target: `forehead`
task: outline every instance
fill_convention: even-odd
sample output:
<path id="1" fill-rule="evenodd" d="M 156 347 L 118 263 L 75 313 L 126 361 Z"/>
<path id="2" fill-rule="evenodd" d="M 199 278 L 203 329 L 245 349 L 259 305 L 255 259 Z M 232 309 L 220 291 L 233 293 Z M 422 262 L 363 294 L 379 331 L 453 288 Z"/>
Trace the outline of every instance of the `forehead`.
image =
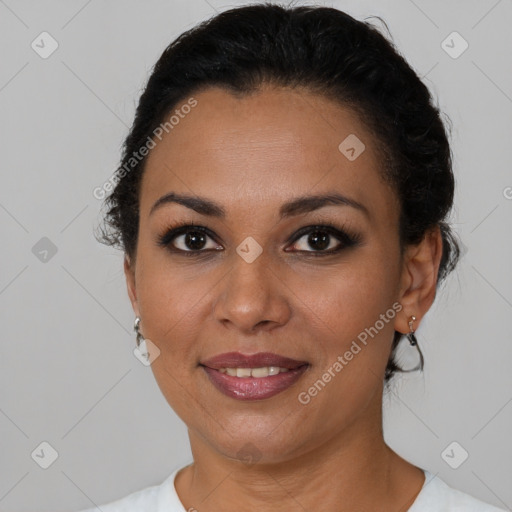
<path id="1" fill-rule="evenodd" d="M 175 106 L 170 115 L 178 111 L 172 125 L 149 154 L 142 183 L 140 204 L 141 216 L 148 212 L 154 202 L 163 194 L 172 191 L 209 197 L 225 205 L 228 212 L 231 206 L 241 208 L 241 199 L 247 208 L 272 206 L 299 195 L 337 191 L 364 203 L 373 203 L 376 208 L 393 209 L 395 205 L 393 194 L 381 179 L 381 164 L 375 140 L 353 111 L 325 98 L 300 89 L 266 87 L 251 95 L 237 96 L 221 88 L 211 88 L 191 96 L 198 102 L 193 108 L 180 110 L 189 98 Z"/>

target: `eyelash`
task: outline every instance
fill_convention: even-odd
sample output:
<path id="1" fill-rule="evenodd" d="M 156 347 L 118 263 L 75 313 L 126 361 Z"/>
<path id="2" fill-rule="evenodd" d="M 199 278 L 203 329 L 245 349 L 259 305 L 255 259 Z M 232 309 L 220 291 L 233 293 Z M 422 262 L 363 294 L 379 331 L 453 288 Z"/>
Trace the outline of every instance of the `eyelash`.
<path id="1" fill-rule="evenodd" d="M 292 251 L 294 252 L 305 253 L 315 257 L 331 255 L 339 252 L 345 249 L 358 245 L 362 239 L 361 235 L 350 230 L 343 226 L 340 228 L 328 222 L 322 224 L 312 225 L 299 229 L 286 243 L 294 243 L 301 239 L 306 234 L 317 232 L 324 232 L 337 238 L 340 244 L 337 248 L 326 251 Z M 176 254 L 183 255 L 187 257 L 200 257 L 215 251 L 214 249 L 200 250 L 190 250 L 186 251 L 172 247 L 171 242 L 180 235 L 193 231 L 204 234 L 216 241 L 212 232 L 207 228 L 195 225 L 188 222 L 178 222 L 169 227 L 166 232 L 157 238 L 157 245 L 166 248 Z"/>

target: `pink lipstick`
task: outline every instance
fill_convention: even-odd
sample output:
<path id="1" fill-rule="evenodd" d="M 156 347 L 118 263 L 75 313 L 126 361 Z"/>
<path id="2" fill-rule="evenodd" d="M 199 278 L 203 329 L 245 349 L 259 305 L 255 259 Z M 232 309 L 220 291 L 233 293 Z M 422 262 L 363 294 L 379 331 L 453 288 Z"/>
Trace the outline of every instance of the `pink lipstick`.
<path id="1" fill-rule="evenodd" d="M 306 361 L 300 361 L 268 352 L 264 352 L 251 355 L 247 355 L 237 352 L 231 352 L 218 355 L 200 363 L 213 385 L 221 392 L 227 396 L 240 400 L 259 400 L 272 397 L 292 386 L 302 375 L 307 369 L 309 365 Z"/>

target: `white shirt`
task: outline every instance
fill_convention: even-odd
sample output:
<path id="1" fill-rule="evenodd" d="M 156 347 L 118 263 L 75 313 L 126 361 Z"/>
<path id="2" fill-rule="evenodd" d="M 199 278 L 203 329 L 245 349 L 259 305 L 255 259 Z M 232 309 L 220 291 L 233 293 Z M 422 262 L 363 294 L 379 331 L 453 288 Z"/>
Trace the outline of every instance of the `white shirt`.
<path id="1" fill-rule="evenodd" d="M 504 512 L 504 510 L 487 504 L 465 493 L 449 487 L 445 482 L 428 471 L 424 470 L 426 479 L 420 492 L 407 512 Z M 174 484 L 175 476 L 181 468 L 174 470 L 161 484 L 145 488 L 115 501 L 100 506 L 102 512 L 185 512 L 194 511 L 193 507 L 187 511 L 179 499 Z M 90 508 L 79 512 L 97 512 L 98 508 Z"/>

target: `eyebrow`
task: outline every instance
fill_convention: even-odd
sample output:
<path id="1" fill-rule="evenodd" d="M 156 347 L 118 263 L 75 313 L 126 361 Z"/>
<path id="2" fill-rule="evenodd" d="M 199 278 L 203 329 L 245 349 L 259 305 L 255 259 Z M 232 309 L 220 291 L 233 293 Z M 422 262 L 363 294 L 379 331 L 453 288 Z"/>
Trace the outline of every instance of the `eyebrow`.
<path id="1" fill-rule="evenodd" d="M 329 205 L 334 205 L 349 206 L 360 211 L 370 218 L 370 214 L 367 208 L 358 201 L 337 193 L 332 194 L 301 196 L 283 204 L 280 208 L 279 215 L 281 219 L 297 215 L 308 213 Z M 171 192 L 158 199 L 151 208 L 149 215 L 151 215 L 158 209 L 167 204 L 176 203 L 193 210 L 202 215 L 215 217 L 223 219 L 226 217 L 226 211 L 222 206 L 208 199 L 200 197 Z"/>

